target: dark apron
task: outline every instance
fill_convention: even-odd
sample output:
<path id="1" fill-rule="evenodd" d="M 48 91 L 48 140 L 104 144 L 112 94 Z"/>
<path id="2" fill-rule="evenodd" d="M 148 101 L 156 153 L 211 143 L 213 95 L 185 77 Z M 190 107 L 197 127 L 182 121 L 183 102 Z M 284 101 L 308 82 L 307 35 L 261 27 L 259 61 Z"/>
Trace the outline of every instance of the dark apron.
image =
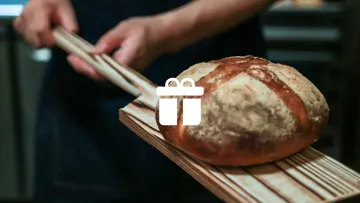
<path id="1" fill-rule="evenodd" d="M 54 48 L 52 58 L 47 67 L 43 83 L 39 108 L 36 142 L 36 175 L 35 202 L 60 202 L 73 203 L 103 202 L 107 199 L 130 199 L 133 203 L 142 200 L 148 202 L 187 202 L 202 202 L 219 201 L 211 193 L 166 157 L 131 131 L 119 121 L 118 111 L 135 98 L 110 83 L 95 82 L 75 72 L 65 59 L 67 54 L 61 50 Z M 264 56 L 264 44 L 257 17 L 226 33 L 188 47 L 176 54 L 163 56 L 153 63 L 143 75 L 161 86 L 170 77 L 174 77 L 194 63 L 216 59 L 229 56 L 250 54 L 260 56 Z M 93 44 L 107 31 L 128 17 L 156 14 L 179 6 L 188 2 L 184 0 L 169 0 L 165 1 L 155 0 L 77 0 L 73 1 L 81 31 L 80 35 Z"/>

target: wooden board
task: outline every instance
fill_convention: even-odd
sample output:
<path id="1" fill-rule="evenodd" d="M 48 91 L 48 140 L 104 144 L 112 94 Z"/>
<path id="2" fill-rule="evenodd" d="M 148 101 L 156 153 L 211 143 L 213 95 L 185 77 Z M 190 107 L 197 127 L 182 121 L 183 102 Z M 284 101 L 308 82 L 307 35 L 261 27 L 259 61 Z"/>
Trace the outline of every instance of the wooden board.
<path id="1" fill-rule="evenodd" d="M 330 157 L 322 153 L 311 147 L 285 159 L 268 164 L 248 167 L 228 168 L 230 167 L 219 167 L 199 161 L 166 142 L 159 131 L 155 119 L 155 114 L 154 110 L 148 107 L 141 102 L 143 98 L 139 98 L 120 110 L 120 120 L 133 131 L 144 140 L 153 146 L 182 168 L 210 191 L 221 199 L 227 202 L 274 202 L 278 203 L 285 202 L 332 202 L 360 195 L 360 174 L 354 171 Z"/>

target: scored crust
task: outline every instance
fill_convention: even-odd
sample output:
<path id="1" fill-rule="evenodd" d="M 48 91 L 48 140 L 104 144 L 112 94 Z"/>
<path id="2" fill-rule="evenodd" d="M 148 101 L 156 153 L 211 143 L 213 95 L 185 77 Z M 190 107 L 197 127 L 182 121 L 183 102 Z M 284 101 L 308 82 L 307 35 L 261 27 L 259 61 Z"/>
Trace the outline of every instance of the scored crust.
<path id="1" fill-rule="evenodd" d="M 177 147 L 201 160 L 214 164 L 232 166 L 243 166 L 264 163 L 286 157 L 307 147 L 316 141 L 320 136 L 328 120 L 329 108 L 321 92 L 307 79 L 292 67 L 280 64 L 276 64 L 262 58 L 251 56 L 235 56 L 212 61 L 195 64 L 177 76 L 179 81 L 185 78 L 190 78 L 194 81 L 196 86 L 204 87 L 204 94 L 201 98 L 202 102 L 202 119 L 200 124 L 196 126 L 182 126 L 182 97 L 176 97 L 178 101 L 178 126 L 162 126 L 158 121 L 158 109 L 156 109 L 156 119 L 160 131 L 166 140 Z M 176 86 L 173 81 L 168 86 Z M 184 86 L 190 86 L 186 82 Z"/>

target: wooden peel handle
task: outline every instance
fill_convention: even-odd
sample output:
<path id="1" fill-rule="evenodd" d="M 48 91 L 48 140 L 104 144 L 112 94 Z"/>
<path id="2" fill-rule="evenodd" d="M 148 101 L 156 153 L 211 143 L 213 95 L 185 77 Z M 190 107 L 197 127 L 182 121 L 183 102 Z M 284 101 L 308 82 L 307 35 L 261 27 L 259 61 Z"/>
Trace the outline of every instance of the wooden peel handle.
<path id="1" fill-rule="evenodd" d="M 77 35 L 73 33 L 71 33 L 59 26 L 58 26 L 53 29 L 53 33 L 55 38 L 55 43 L 69 53 L 73 53 L 77 55 L 90 64 L 100 73 L 115 84 L 136 97 L 142 95 L 148 98 L 149 100 L 155 100 L 157 97 L 155 93 L 155 85 L 145 77 L 139 73 L 123 64 L 121 64 L 106 54 L 102 54 L 94 55 L 89 53 L 94 46 Z M 154 108 L 153 101 L 152 101 L 150 106 Z"/>

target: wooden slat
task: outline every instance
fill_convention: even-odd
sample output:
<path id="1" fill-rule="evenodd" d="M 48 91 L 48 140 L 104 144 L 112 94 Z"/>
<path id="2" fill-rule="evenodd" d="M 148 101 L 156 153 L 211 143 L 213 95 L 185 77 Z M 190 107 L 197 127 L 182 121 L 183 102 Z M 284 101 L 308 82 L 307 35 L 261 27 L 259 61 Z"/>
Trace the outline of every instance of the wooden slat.
<path id="1" fill-rule="evenodd" d="M 179 149 L 166 142 L 159 131 L 156 123 L 154 110 L 144 105 L 142 101 L 144 98 L 141 97 L 120 110 L 120 120 L 144 140 L 153 146 L 182 168 L 210 191 L 226 202 L 317 202 L 332 202 L 352 197 L 360 194 L 360 174 L 354 171 L 332 158 L 322 153 L 311 147 L 287 158 L 267 164 L 248 167 L 218 167 L 201 161 L 185 153 Z"/>

